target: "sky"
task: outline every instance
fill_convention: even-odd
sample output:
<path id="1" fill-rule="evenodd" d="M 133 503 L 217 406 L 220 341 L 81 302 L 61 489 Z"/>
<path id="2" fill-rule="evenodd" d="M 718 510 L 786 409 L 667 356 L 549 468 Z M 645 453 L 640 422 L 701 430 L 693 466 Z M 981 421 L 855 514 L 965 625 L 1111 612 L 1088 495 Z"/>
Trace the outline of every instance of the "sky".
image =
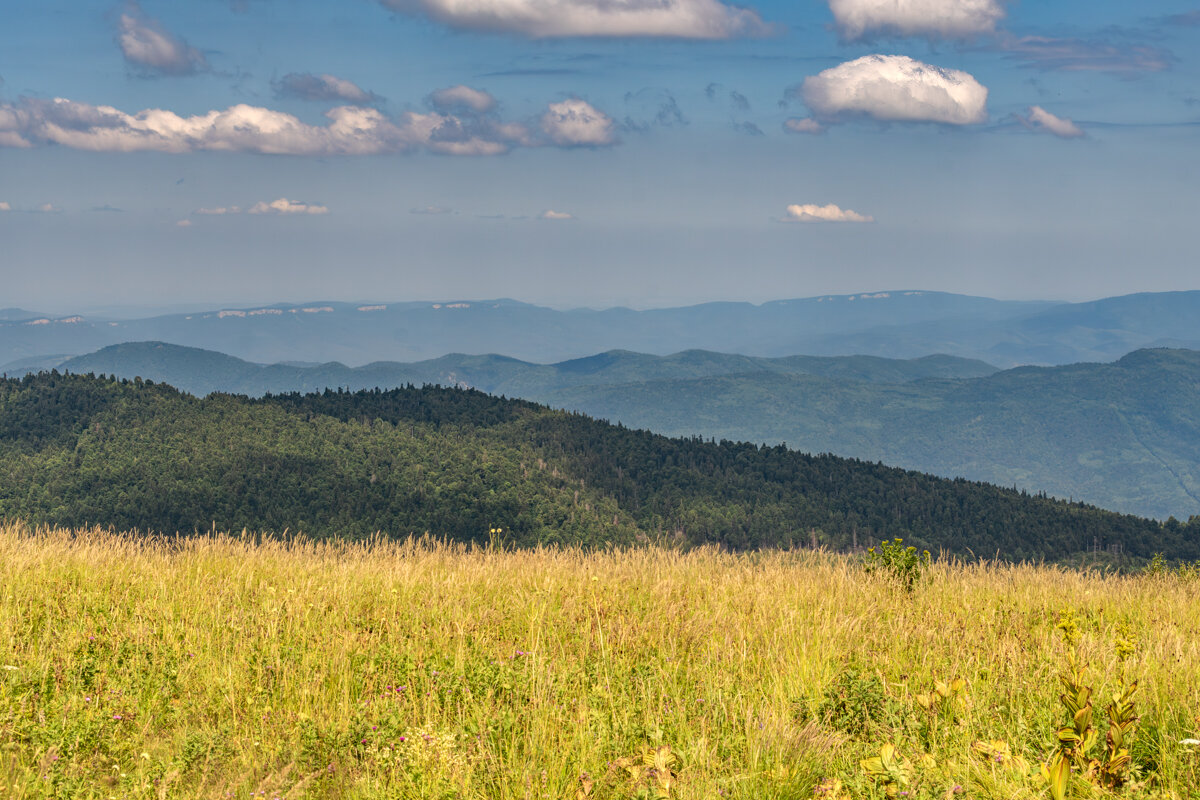
<path id="1" fill-rule="evenodd" d="M 1009 298 L 1080 300 L 1133 292 L 1200 289 L 1200 5 L 1196 1 L 762 0 L 741 6 L 714 0 L 224 0 L 13 0 L 0 13 L 0 303 L 48 313 L 328 300 L 383 301 L 512 298 L 559 307 L 670 306 L 717 300 L 765 300 L 878 290 L 926 289 Z"/>

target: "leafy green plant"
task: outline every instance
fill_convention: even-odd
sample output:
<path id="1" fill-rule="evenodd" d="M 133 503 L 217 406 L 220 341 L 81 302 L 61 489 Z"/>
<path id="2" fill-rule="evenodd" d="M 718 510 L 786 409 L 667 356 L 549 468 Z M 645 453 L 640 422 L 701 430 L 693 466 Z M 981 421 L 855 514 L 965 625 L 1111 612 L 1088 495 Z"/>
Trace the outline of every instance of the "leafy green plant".
<path id="1" fill-rule="evenodd" d="M 1054 754 L 1041 770 L 1053 800 L 1065 800 L 1072 796 L 1071 784 L 1073 775 L 1092 785 L 1108 789 L 1118 789 L 1127 781 L 1132 761 L 1128 748 L 1137 719 L 1133 697 L 1137 689 L 1137 681 L 1128 682 L 1123 673 L 1117 691 L 1105 708 L 1107 731 L 1101 744 L 1099 729 L 1093 724 L 1094 710 L 1091 687 L 1086 684 L 1087 665 L 1079 657 L 1077 627 L 1072 612 L 1062 612 L 1058 626 L 1070 648 L 1067 655 L 1067 667 L 1058 677 L 1065 690 L 1060 699 L 1068 715 L 1068 723 L 1056 731 L 1057 746 Z M 1116 644 L 1117 653 L 1123 664 L 1134 648 L 1123 631 Z"/>
<path id="2" fill-rule="evenodd" d="M 1171 563 L 1160 553 L 1155 553 L 1140 573 L 1142 576 L 1154 579 L 1165 579 L 1172 578 L 1184 581 L 1193 581 L 1200 580 L 1200 560 L 1189 562 L 1185 561 L 1172 568 Z"/>
<path id="3" fill-rule="evenodd" d="M 817 716 L 824 722 L 840 732 L 859 738 L 868 738 L 880 729 L 887 726 L 887 721 L 895 712 L 879 674 L 866 672 L 854 667 L 849 667 L 840 674 L 825 692 Z"/>
<path id="4" fill-rule="evenodd" d="M 883 541 L 878 548 L 873 547 L 868 550 L 863 567 L 870 574 L 881 574 L 896 581 L 908 591 L 913 591 L 917 583 L 921 580 L 931 563 L 931 556 L 928 550 L 920 551 L 911 546 L 905 547 L 901 538 Z"/>
<path id="5" fill-rule="evenodd" d="M 904 787 L 908 787 L 913 776 L 913 766 L 910 760 L 899 755 L 894 745 L 889 742 L 881 746 L 878 756 L 861 760 L 860 767 L 865 774 L 883 785 L 886 795 L 890 798 L 898 796 Z"/>
<path id="6" fill-rule="evenodd" d="M 1171 570 L 1162 553 L 1154 553 L 1151 559 L 1142 570 L 1142 574 L 1148 577 L 1163 577 L 1170 574 Z"/>
<path id="7" fill-rule="evenodd" d="M 623 756 L 610 764 L 610 773 L 623 779 L 624 788 L 639 800 L 669 800 L 677 775 L 678 757 L 667 744 L 656 747 L 647 746 L 635 757 Z M 586 797 L 591 790 L 592 784 L 590 780 L 582 781 L 576 797 Z"/>

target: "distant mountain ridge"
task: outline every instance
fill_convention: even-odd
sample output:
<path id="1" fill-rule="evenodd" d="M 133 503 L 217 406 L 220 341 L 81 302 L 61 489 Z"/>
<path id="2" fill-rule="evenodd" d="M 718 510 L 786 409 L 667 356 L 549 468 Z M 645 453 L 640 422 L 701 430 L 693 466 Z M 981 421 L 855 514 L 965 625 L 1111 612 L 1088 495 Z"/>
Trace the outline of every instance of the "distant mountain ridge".
<path id="1" fill-rule="evenodd" d="M 219 309 L 204 313 L 172 314 L 140 319 L 93 319 L 77 315 L 0 321 L 0 364 L 61 353 L 80 355 L 127 341 L 157 341 L 218 351 L 259 363 L 338 361 L 352 366 L 382 361 L 422 361 L 452 353 L 498 353 L 531 362 L 551 363 L 618 349 L 661 355 L 696 349 L 764 357 L 796 355 L 867 355 L 906 359 L 941 353 L 982 360 L 1000 366 L 1110 361 L 1135 349 L 1164 345 L 1200 347 L 1200 291 L 1129 295 L 1086 303 L 1007 301 L 928 291 L 896 291 L 824 296 L 764 303 L 717 303 L 639 311 L 623 308 L 560 311 L 507 299 L 483 301 L 375 303 L 322 302 Z"/>
<path id="2" fill-rule="evenodd" d="M 259 395 L 271 392 L 318 391 L 327 388 L 369 389 L 428 384 L 474 388 L 491 393 L 533 398 L 580 386 L 598 385 L 611 386 L 645 381 L 699 379 L 732 374 L 804 374 L 878 383 L 897 383 L 926 378 L 976 377 L 995 373 L 997 368 L 980 361 L 937 355 L 907 361 L 866 356 L 762 358 L 697 350 L 659 356 L 617 350 L 553 364 L 536 364 L 505 356 L 452 354 L 417 363 L 377 362 L 359 367 L 348 367 L 335 361 L 323 364 L 256 364 L 217 352 L 157 342 L 139 342 L 109 346 L 91 354 L 39 364 L 32 359 L 22 368 L 7 369 L 12 376 L 54 368 L 79 374 L 94 373 L 130 378 L 139 377 L 164 382 L 198 396 L 219 392 Z"/>
<path id="3" fill-rule="evenodd" d="M 825 341 L 829 336 L 849 335 L 881 326 L 903 326 L 939 321 L 966 324 L 1009 319 L 1053 307 L 1048 302 L 1004 301 L 927 291 L 902 291 L 774 301 L 759 305 L 732 302 L 640 311 L 623 308 L 559 311 L 513 300 L 381 303 L 320 302 L 217 309 L 206 313 L 172 314 L 140 319 L 92 319 L 76 315 L 0 321 L 0 364 L 55 353 L 85 354 L 111 344 L 154 340 L 218 351 L 260 363 L 331 361 L 360 365 L 380 360 L 405 361 L 427 360 L 449 353 L 499 353 L 544 364 L 619 349 L 658 354 L 701 349 L 761 356 L 856 354 Z M 821 342 L 821 350 L 805 346 Z"/>

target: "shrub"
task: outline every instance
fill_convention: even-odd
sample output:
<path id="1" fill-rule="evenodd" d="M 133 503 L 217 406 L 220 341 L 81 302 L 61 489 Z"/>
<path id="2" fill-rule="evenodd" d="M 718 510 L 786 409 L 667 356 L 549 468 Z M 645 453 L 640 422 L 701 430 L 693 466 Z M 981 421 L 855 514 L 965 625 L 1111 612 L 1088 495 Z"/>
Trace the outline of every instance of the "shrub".
<path id="1" fill-rule="evenodd" d="M 864 564 L 864 568 L 868 573 L 881 574 L 900 583 L 907 591 L 912 592 L 931 563 L 931 556 L 928 550 L 918 552 L 916 548 L 911 546 L 905 547 L 900 537 L 890 541 L 884 540 L 878 548 L 873 547 L 868 550 Z"/>

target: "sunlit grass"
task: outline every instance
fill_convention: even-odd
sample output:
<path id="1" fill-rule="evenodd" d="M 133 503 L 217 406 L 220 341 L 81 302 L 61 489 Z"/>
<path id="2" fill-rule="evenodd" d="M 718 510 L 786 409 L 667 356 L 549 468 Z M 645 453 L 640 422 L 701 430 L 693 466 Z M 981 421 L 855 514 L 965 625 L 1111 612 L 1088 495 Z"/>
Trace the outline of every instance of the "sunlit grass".
<path id="1" fill-rule="evenodd" d="M 1034 566 L 935 564 L 910 593 L 843 556 L 811 552 L 735 554 L 650 548 L 605 552 L 553 549 L 509 552 L 417 542 L 358 545 L 266 542 L 227 536 L 153 542 L 99 531 L 35 531 L 9 524 L 0 535 L 0 797 L 314 797 L 613 798 L 617 797 L 758 798 L 811 797 L 824 780 L 841 780 L 841 795 L 882 798 L 884 791 L 859 765 L 889 742 L 914 763 L 910 797 L 1045 797 L 1040 780 L 971 746 L 1001 741 L 1033 771 L 1051 754 L 1064 713 L 1057 699 L 1066 646 L 1054 628 L 1061 609 L 1073 608 L 1100 709 L 1124 669 L 1139 681 L 1132 795 L 1200 797 L 1200 753 L 1179 741 L 1200 735 L 1200 581 L 1105 576 Z M 967 681 L 962 695 L 927 711 L 916 697 L 955 677 Z M 669 779 L 637 765 L 654 754 L 672 756 Z M 1122 664 L 1114 645 L 1123 629 L 1132 633 L 1138 652 Z"/>

